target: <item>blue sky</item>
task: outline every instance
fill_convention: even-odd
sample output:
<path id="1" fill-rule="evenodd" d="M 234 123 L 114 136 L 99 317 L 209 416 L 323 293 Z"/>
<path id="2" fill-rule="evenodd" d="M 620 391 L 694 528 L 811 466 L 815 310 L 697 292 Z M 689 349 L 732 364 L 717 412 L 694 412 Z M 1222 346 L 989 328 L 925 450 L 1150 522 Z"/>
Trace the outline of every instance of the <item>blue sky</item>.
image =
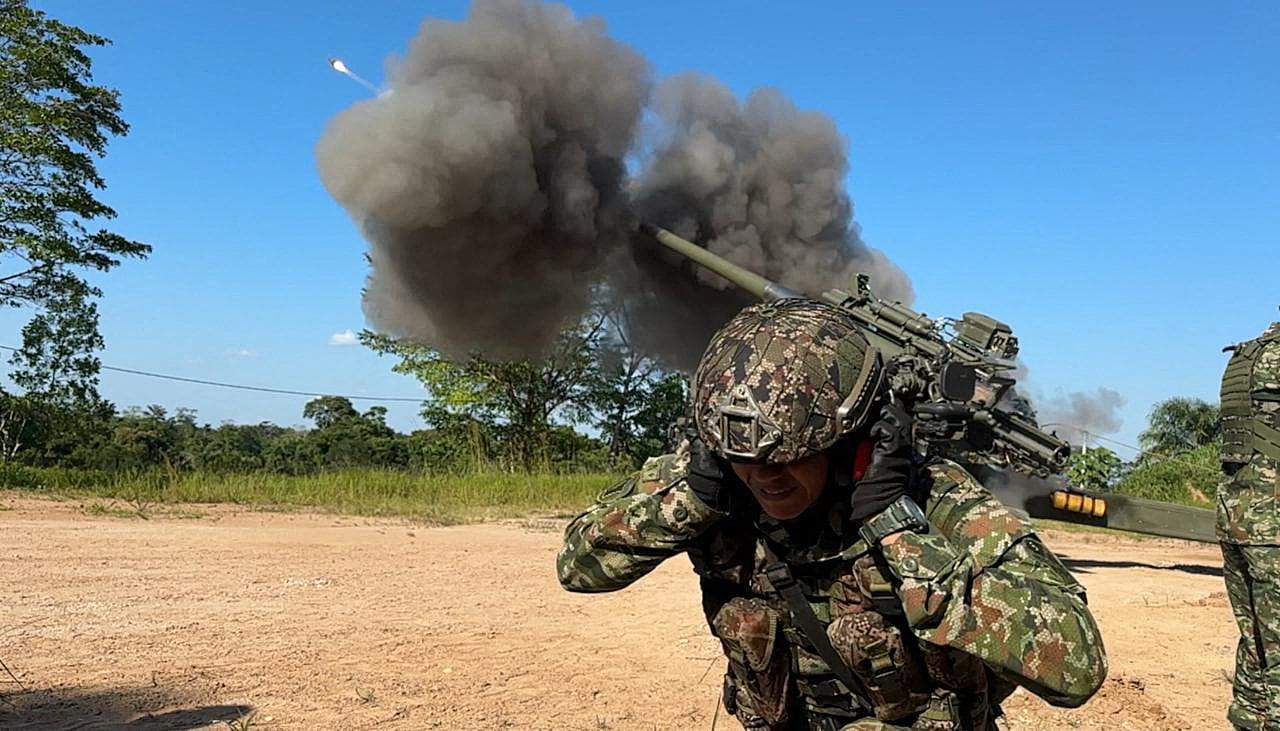
<path id="1" fill-rule="evenodd" d="M 728 4 L 571 2 L 578 15 L 603 15 L 613 36 L 641 50 L 661 76 L 688 69 L 711 73 L 742 94 L 761 84 L 779 87 L 802 107 L 829 112 L 849 140 L 855 213 L 867 242 L 888 252 L 915 280 L 918 307 L 934 316 L 981 310 L 1013 325 L 1032 375 L 1031 391 L 1045 396 L 1106 386 L 1125 395 L 1124 426 L 1112 436 L 1133 442 L 1152 403 L 1174 394 L 1216 399 L 1225 344 L 1250 337 L 1280 315 L 1280 176 L 1280 5 L 1273 3 L 1098 3 L 863 4 L 832 2 Z M 367 93 L 325 66 L 335 54 L 376 84 L 387 55 L 402 52 L 423 18 L 464 16 L 463 2 L 216 2 L 46 0 L 34 3 L 52 15 L 115 40 L 94 54 L 96 79 L 121 89 L 131 135 L 115 142 L 101 168 L 110 186 L 104 198 L 121 212 L 114 228 L 154 246 L 154 255 L 101 277 L 104 363 L 195 377 L 314 391 L 415 397 L 422 389 L 360 346 L 330 346 L 331 334 L 362 328 L 363 241 L 318 182 L 312 150 L 328 118 Z M 107 372 L 100 390 L 119 406 L 155 403 L 196 408 L 205 421 L 301 423 L 302 398 L 220 390 Z M 391 405 L 391 423 L 406 430 L 419 425 L 414 404 Z M 0 344 L 16 344 L 22 313 L 2 314 Z"/>

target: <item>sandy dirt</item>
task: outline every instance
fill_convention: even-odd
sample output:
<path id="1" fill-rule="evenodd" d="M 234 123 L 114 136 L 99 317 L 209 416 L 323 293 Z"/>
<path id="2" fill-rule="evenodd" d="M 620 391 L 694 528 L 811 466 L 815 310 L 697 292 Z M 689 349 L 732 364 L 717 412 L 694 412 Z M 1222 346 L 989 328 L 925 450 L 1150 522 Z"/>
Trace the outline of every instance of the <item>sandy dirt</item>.
<path id="1" fill-rule="evenodd" d="M 577 596 L 560 590 L 552 570 L 559 533 L 544 523 L 431 528 L 395 521 L 193 508 L 201 517 L 154 516 L 144 519 L 87 515 L 80 504 L 0 496 L 0 658 L 21 684 L 0 670 L 0 728 L 273 729 L 708 729 L 713 723 L 723 661 L 700 616 L 694 577 L 686 559 L 673 560 L 628 590 L 607 595 Z M 1234 632 L 1215 547 L 1170 541 L 1135 541 L 1106 535 L 1049 533 L 1048 540 L 1086 584 L 1111 657 L 1110 679 L 1096 698 L 1082 709 L 1062 712 L 1021 691 L 1007 705 L 1011 728 L 1224 729 Z M 738 727 L 721 712 L 717 728 Z"/>

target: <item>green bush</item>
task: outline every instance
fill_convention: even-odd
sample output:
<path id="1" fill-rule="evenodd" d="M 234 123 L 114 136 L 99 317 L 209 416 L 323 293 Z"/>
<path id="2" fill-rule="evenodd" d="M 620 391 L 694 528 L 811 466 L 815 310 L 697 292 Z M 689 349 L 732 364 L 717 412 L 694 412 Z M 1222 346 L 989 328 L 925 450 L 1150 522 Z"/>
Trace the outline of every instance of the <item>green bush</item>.
<path id="1" fill-rule="evenodd" d="M 1146 498 L 1201 507 L 1212 507 L 1221 477 L 1219 457 L 1220 444 L 1210 443 L 1168 458 L 1150 457 L 1136 467 L 1115 486 L 1115 492 Z"/>

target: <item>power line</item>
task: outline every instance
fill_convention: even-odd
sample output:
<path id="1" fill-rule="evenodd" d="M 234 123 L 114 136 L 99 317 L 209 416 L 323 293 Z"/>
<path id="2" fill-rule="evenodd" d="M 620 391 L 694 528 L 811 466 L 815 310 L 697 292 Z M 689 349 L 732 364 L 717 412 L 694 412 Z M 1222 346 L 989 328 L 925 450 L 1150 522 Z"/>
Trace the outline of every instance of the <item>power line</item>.
<path id="1" fill-rule="evenodd" d="M 1138 458 L 1145 454 L 1148 458 L 1157 462 L 1172 461 L 1194 469 L 1217 473 L 1220 469 L 1188 461 L 1177 455 L 1164 455 L 1146 450 L 1140 447 L 1107 437 L 1071 424 L 1063 422 L 1057 423 L 1042 424 L 1041 427 L 1054 426 L 1066 427 L 1078 431 L 1087 438 L 1132 450 L 1138 454 Z"/>
<path id="2" fill-rule="evenodd" d="M 159 379 L 239 390 L 289 395 L 314 397 L 335 396 L 352 400 L 383 402 L 398 402 L 421 403 L 426 398 L 398 397 L 379 397 L 313 392 L 238 384 L 185 377 L 107 365 L 100 365 L 100 369 Z M 1140 454 L 1146 452 L 1142 448 L 1091 432 L 1087 432 L 1081 427 L 1065 423 L 1059 425 L 1087 433 L 1094 439 L 1132 450 Z M 1210 469 L 1205 466 L 1186 461 L 1176 456 L 1166 456 L 1148 452 L 1156 461 L 1174 461 L 1198 469 Z M 18 349 L 10 346 L 0 345 L 0 350 L 17 352 Z"/>
<path id="3" fill-rule="evenodd" d="M 100 369 L 159 379 L 232 389 L 288 395 L 315 397 L 336 396 L 355 401 L 356 400 L 384 402 L 402 402 L 421 403 L 426 397 L 413 398 L 407 397 L 381 397 L 312 392 L 295 390 L 238 384 L 186 377 L 107 365 L 100 365 Z M 17 352 L 18 349 L 10 346 L 0 345 L 0 350 Z"/>
<path id="4" fill-rule="evenodd" d="M 1134 450 L 1140 455 L 1147 454 L 1152 459 L 1158 462 L 1174 461 L 1188 467 L 1215 473 L 1220 472 L 1219 468 L 1203 465 L 1188 461 L 1176 455 L 1162 455 L 1157 453 L 1144 450 L 1142 448 L 1113 439 L 1096 434 L 1090 434 L 1096 440 L 1110 443 L 1114 445 Z"/>

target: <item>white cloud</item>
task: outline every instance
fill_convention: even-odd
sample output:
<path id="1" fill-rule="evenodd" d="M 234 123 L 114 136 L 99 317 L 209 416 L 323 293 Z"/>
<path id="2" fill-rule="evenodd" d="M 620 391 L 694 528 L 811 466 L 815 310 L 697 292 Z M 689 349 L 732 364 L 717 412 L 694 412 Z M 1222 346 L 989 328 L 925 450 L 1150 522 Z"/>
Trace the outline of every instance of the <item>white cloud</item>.
<path id="1" fill-rule="evenodd" d="M 254 357 L 257 355 L 256 351 L 246 348 L 228 348 L 225 352 L 229 355 L 246 358 L 250 357 Z"/>
<path id="2" fill-rule="evenodd" d="M 344 331 L 332 334 L 328 340 L 328 345 L 333 346 L 345 346 L 356 345 L 358 341 L 356 333 L 349 329 Z"/>

